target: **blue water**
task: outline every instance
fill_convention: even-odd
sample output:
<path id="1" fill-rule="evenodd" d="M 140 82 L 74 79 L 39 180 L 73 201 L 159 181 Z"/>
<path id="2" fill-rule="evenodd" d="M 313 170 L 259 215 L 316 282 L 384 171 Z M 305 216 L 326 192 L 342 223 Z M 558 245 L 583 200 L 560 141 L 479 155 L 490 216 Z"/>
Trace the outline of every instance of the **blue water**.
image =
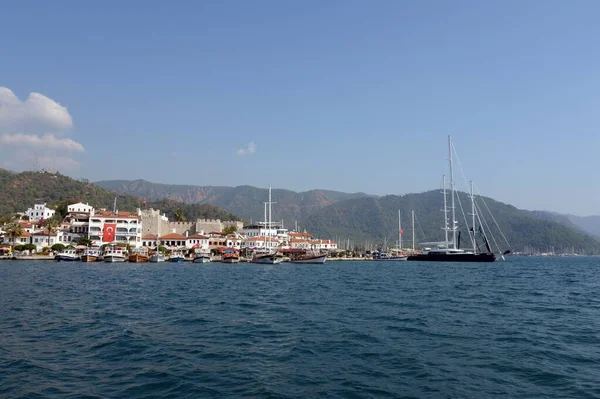
<path id="1" fill-rule="evenodd" d="M 600 258 L 513 258 L 492 264 L 430 264 L 418 262 L 330 262 L 323 266 L 294 265 L 96 264 L 12 261 L 0 261 L 0 398 L 194 398 L 227 397 L 294 398 L 321 397 L 357 398 L 404 397 L 451 398 L 529 397 L 582 398 L 600 397 Z"/>

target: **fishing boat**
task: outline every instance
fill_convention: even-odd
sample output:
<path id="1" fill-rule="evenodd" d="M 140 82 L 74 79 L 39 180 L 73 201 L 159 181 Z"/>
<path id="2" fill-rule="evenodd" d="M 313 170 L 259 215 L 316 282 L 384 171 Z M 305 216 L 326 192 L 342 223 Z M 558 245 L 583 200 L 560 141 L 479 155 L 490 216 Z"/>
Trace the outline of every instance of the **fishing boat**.
<path id="1" fill-rule="evenodd" d="M 327 255 L 314 252 L 310 253 L 308 252 L 304 252 L 291 256 L 289 263 L 306 264 L 324 264 L 327 259 Z"/>
<path id="2" fill-rule="evenodd" d="M 193 259 L 193 263 L 209 263 L 211 262 L 211 258 L 209 253 L 201 252 L 196 252 Z"/>
<path id="3" fill-rule="evenodd" d="M 165 258 L 163 254 L 157 249 L 149 258 L 149 262 L 152 263 L 156 263 L 165 262 Z"/>
<path id="4" fill-rule="evenodd" d="M 128 257 L 128 261 L 132 263 L 145 263 L 149 262 L 149 257 L 148 252 L 146 248 L 134 248 Z"/>
<path id="5" fill-rule="evenodd" d="M 435 248 L 427 248 L 420 253 L 408 256 L 408 261 L 458 262 L 492 262 L 496 261 L 496 255 L 491 248 L 485 231 L 484 232 L 475 201 L 473 186 L 473 181 L 470 185 L 470 191 L 472 226 L 469 230 L 469 237 L 473 248 L 466 250 L 460 248 L 460 232 L 458 229 L 458 223 L 455 212 L 455 189 L 453 159 L 454 151 L 451 136 L 448 136 L 448 154 L 450 178 L 450 201 L 451 224 L 448 223 L 448 213 L 446 191 L 446 180 L 445 176 L 443 177 L 444 215 L 444 221 L 445 241 L 434 243 L 422 243 L 428 245 L 435 245 Z M 480 250 L 477 239 L 478 234 L 483 242 L 484 250 Z M 479 220 L 479 228 L 475 230 L 476 220 Z M 500 254 L 505 255 L 512 251 L 508 250 Z"/>
<path id="6" fill-rule="evenodd" d="M 239 263 L 239 254 L 237 250 L 233 249 L 225 249 L 222 255 L 222 262 L 225 263 Z"/>
<path id="7" fill-rule="evenodd" d="M 381 251 L 376 251 L 372 253 L 372 260 L 377 261 L 406 261 L 408 257 L 409 256 L 400 255 L 394 256 L 389 253 Z"/>
<path id="8" fill-rule="evenodd" d="M 116 263 L 125 262 L 126 260 L 126 254 L 124 249 L 119 247 L 107 247 L 103 255 L 104 261 L 104 262 L 109 263 Z"/>
<path id="9" fill-rule="evenodd" d="M 265 248 L 254 251 L 251 263 L 264 264 L 279 264 L 283 262 L 284 256 L 280 254 L 275 250 L 270 249 L 270 237 L 272 224 L 271 219 L 271 207 L 274 202 L 272 202 L 272 193 L 271 186 L 269 186 L 269 201 L 265 203 L 265 241 L 264 239 Z M 268 206 L 268 222 L 267 219 L 267 204 Z"/>
<path id="10" fill-rule="evenodd" d="M 180 250 L 172 250 L 170 255 L 168 261 L 172 263 L 180 263 L 184 261 L 185 260 L 183 252 Z"/>
<path id="11" fill-rule="evenodd" d="M 100 249 L 98 248 L 86 248 L 86 249 L 81 257 L 81 261 L 84 262 L 95 262 L 99 260 L 100 256 Z"/>
<path id="12" fill-rule="evenodd" d="M 62 262 L 79 261 L 80 257 L 77 253 L 75 249 L 65 249 L 61 251 L 55 256 L 56 261 Z"/>

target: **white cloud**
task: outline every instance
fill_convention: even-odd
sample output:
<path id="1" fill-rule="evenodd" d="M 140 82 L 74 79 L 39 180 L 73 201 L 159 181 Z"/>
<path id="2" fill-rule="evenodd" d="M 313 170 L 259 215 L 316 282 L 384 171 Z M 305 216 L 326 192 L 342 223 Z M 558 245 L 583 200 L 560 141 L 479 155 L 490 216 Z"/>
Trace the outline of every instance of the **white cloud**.
<path id="1" fill-rule="evenodd" d="M 9 89 L 5 87 L 0 87 L 0 160 L 3 167 L 18 170 L 30 170 L 36 168 L 49 170 L 68 169 L 78 168 L 81 164 L 71 155 L 85 152 L 83 145 L 73 139 L 65 137 L 73 126 L 73 120 L 66 107 L 39 93 L 30 93 L 26 100 L 22 101 Z"/>
<path id="2" fill-rule="evenodd" d="M 250 142 L 245 146 L 236 150 L 236 153 L 240 156 L 242 156 L 248 154 L 254 154 L 256 150 L 257 146 L 254 142 Z"/>
<path id="3" fill-rule="evenodd" d="M 42 131 L 60 132 L 73 128 L 73 122 L 71 116 L 66 108 L 55 101 L 39 93 L 31 92 L 25 101 L 21 101 L 11 90 L 5 87 L 0 87 L 0 132 L 12 132 L 17 131 L 31 133 Z"/>
<path id="4" fill-rule="evenodd" d="M 56 150 L 74 152 L 84 152 L 85 150 L 81 144 L 69 138 L 58 138 L 52 134 L 48 134 L 41 136 L 26 134 L 4 134 L 0 136 L 0 144 L 3 144 L 7 146 L 22 147 L 51 150 Z"/>

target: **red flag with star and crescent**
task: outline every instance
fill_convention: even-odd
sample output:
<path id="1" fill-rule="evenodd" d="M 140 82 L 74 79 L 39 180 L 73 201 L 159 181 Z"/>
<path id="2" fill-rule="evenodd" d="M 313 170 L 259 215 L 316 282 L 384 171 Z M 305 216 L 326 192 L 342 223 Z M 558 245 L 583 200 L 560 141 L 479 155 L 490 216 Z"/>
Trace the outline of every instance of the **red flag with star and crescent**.
<path id="1" fill-rule="evenodd" d="M 113 242 L 115 237 L 116 223 L 105 223 L 103 227 L 103 237 L 102 241 L 105 242 Z"/>

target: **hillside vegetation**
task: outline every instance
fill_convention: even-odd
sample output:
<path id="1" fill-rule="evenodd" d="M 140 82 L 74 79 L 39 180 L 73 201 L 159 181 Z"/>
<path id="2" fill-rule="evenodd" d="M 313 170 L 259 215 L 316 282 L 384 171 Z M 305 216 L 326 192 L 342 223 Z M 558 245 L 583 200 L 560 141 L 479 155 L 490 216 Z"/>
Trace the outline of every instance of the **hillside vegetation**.
<path id="1" fill-rule="evenodd" d="M 171 220 L 175 220 L 178 211 L 186 220 L 194 220 L 198 218 L 203 218 L 227 220 L 241 220 L 239 217 L 216 206 L 208 204 L 187 204 L 177 201 L 171 200 L 149 201 L 142 206 L 142 200 L 134 195 L 126 194 L 119 194 L 86 181 L 79 181 L 63 175 L 46 172 L 32 172 L 12 173 L 0 168 L 0 216 L 22 212 L 33 206 L 34 203 L 46 203 L 64 216 L 66 212 L 66 205 L 70 203 L 82 202 L 98 208 L 113 209 L 115 198 L 118 210 L 124 210 L 133 211 L 137 208 L 143 207 L 159 209 L 166 214 Z"/>

